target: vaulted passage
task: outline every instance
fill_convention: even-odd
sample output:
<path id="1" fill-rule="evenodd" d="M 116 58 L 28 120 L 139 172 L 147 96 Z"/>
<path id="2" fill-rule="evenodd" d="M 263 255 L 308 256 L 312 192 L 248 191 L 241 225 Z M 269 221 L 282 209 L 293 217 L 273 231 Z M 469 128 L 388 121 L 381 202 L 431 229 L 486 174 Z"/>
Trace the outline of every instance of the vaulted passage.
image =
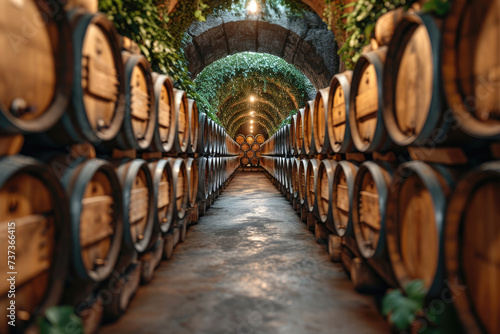
<path id="1" fill-rule="evenodd" d="M 126 315 L 116 322 L 102 328 L 101 333 L 320 333 L 388 333 L 387 325 L 376 309 L 372 298 L 356 293 L 340 266 L 331 263 L 326 252 L 316 243 L 312 234 L 308 233 L 293 209 L 262 173 L 250 173 L 240 172 L 200 220 L 198 225 L 191 226 L 185 242 L 177 247 L 172 261 L 162 263 L 151 283 L 140 288 L 130 305 Z"/>

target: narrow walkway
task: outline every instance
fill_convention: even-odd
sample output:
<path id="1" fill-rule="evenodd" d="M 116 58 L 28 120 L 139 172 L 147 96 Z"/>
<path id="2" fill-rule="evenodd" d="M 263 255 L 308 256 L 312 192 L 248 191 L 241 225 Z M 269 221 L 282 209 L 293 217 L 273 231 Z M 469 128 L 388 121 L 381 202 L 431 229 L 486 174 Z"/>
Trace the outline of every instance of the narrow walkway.
<path id="1" fill-rule="evenodd" d="M 173 261 L 161 263 L 151 284 L 140 287 L 127 312 L 118 322 L 102 328 L 101 333 L 219 333 L 224 334 L 281 333 L 285 334 L 298 333 L 388 333 L 387 325 L 376 309 L 372 298 L 357 294 L 340 266 L 330 262 L 324 249 L 316 243 L 312 234 L 307 231 L 290 205 L 272 185 L 263 173 L 239 173 L 226 190 L 200 220 L 199 224 L 189 230 L 186 242 L 177 246 Z"/>

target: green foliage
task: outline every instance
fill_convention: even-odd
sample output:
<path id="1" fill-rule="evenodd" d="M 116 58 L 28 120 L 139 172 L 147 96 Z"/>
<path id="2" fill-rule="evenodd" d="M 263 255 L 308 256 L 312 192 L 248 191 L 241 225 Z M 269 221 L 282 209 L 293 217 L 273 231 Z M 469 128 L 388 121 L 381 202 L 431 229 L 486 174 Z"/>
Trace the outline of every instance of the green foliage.
<path id="1" fill-rule="evenodd" d="M 211 117 L 216 118 L 217 113 L 222 124 L 228 127 L 227 120 L 235 112 L 234 105 L 247 109 L 256 107 L 248 99 L 251 94 L 257 99 L 264 101 L 273 108 L 280 122 L 292 112 L 302 107 L 311 93 L 315 91 L 312 85 L 302 72 L 282 59 L 273 55 L 258 53 L 244 52 L 221 59 L 206 67 L 195 80 L 196 90 L 201 98 L 198 102 L 199 107 L 207 112 Z M 269 130 L 276 131 L 277 127 Z"/>
<path id="2" fill-rule="evenodd" d="M 82 320 L 75 314 L 73 307 L 67 306 L 59 306 L 50 308 L 45 312 L 44 316 L 39 318 L 38 322 L 40 334 L 65 334 L 69 332 L 75 334 L 84 333 Z"/>
<path id="3" fill-rule="evenodd" d="M 194 87 L 193 83 L 188 74 L 187 65 L 185 59 L 176 46 L 175 40 L 167 29 L 167 24 L 169 20 L 167 13 L 167 7 L 161 5 L 161 0 L 99 0 L 99 10 L 107 14 L 109 19 L 114 22 L 116 28 L 121 35 L 129 37 L 138 44 L 143 53 L 150 62 L 154 71 L 169 74 L 175 82 L 176 86 L 188 92 L 193 98 Z"/>
<path id="4" fill-rule="evenodd" d="M 405 330 L 409 328 L 417 313 L 423 310 L 425 296 L 426 292 L 424 286 L 424 282 L 420 280 L 416 280 L 409 283 L 404 289 L 404 293 L 399 289 L 391 291 L 384 296 L 382 303 L 382 312 L 385 316 L 389 316 L 389 321 L 393 324 L 400 330 Z"/>
<path id="5" fill-rule="evenodd" d="M 354 6 L 354 10 L 345 16 L 346 20 L 346 25 L 341 25 L 341 29 L 346 31 L 349 35 L 343 46 L 340 48 L 338 53 L 348 69 L 352 69 L 359 58 L 363 47 L 369 44 L 375 28 L 375 24 L 379 17 L 391 10 L 403 6 L 408 9 L 417 0 L 395 0 L 391 1 L 381 0 L 358 0 L 358 2 L 349 4 L 348 6 Z M 428 0 L 423 6 L 422 11 L 432 13 L 440 16 L 445 15 L 450 9 L 452 0 Z M 331 11 L 325 12 L 325 15 L 333 15 L 342 12 L 343 6 L 336 6 L 337 10 L 334 14 Z M 333 0 L 325 0 L 328 5 Z M 337 25 L 340 20 L 337 19 Z"/>

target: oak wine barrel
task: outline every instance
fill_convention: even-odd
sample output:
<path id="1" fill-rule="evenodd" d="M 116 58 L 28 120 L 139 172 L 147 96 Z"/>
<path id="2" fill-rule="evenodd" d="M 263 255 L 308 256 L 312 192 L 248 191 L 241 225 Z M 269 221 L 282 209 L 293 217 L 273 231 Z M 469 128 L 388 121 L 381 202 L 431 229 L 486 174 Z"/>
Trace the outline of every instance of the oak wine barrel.
<path id="1" fill-rule="evenodd" d="M 293 198 L 298 199 L 299 199 L 299 183 L 300 185 L 299 176 L 299 170 L 301 161 L 297 158 L 293 158 L 292 161 L 292 182 L 293 194 Z"/>
<path id="2" fill-rule="evenodd" d="M 500 333 L 500 321 L 496 315 L 500 313 L 500 292 L 498 284 L 500 280 L 500 247 L 498 240 L 500 233 L 500 213 L 497 199 L 500 194 L 500 164 L 497 160 L 483 164 L 472 171 L 460 181 L 451 198 L 448 207 L 445 230 L 445 262 L 448 281 L 468 287 L 464 292 L 452 294 L 455 298 L 455 308 L 465 329 L 471 333 Z"/>
<path id="3" fill-rule="evenodd" d="M 397 27 L 399 23 L 405 15 L 404 7 L 400 7 L 390 11 L 379 17 L 375 25 L 374 35 L 377 42 L 379 46 L 383 46 L 388 45 L 391 41 Z"/>
<path id="4" fill-rule="evenodd" d="M 293 194 L 293 164 L 294 162 L 292 158 L 286 158 L 286 165 L 285 163 L 286 168 L 287 188 L 287 192 L 291 194 Z"/>
<path id="5" fill-rule="evenodd" d="M 197 202 L 198 184 L 199 182 L 198 159 L 188 158 L 185 161 L 187 173 L 188 193 L 188 201 L 189 207 L 193 208 Z"/>
<path id="6" fill-rule="evenodd" d="M 259 166 L 260 160 L 259 158 L 255 157 L 253 157 L 250 161 L 251 165 L 255 167 Z"/>
<path id="7" fill-rule="evenodd" d="M 29 325 L 48 308 L 58 304 L 63 292 L 67 272 L 70 244 L 68 199 L 57 178 L 51 170 L 39 162 L 31 158 L 20 156 L 11 156 L 0 160 L 0 229 L 0 249 L 5 253 L 0 264 L 3 274 L 14 271 L 18 272 L 15 284 L 15 304 L 16 328 L 21 330 Z M 8 297 L 11 283 L 5 277 L 0 284 L 1 295 L 0 299 L 1 315 L 5 320 L 0 321 L 0 332 L 9 333 L 8 321 L 10 301 Z M 8 251 L 15 251 L 15 259 L 8 257 Z M 11 268 L 11 261 L 15 262 L 15 268 Z"/>
<path id="8" fill-rule="evenodd" d="M 253 135 L 249 134 L 250 135 L 247 135 L 245 140 L 248 145 L 252 145 L 255 141 L 255 137 Z"/>
<path id="9" fill-rule="evenodd" d="M 255 141 L 260 144 L 263 144 L 265 142 L 265 138 L 264 135 L 260 134 L 257 134 L 255 137 Z"/>
<path id="10" fill-rule="evenodd" d="M 333 177 L 333 185 L 331 194 L 333 222 L 334 232 L 339 236 L 353 236 L 352 217 L 352 204 L 355 178 L 358 170 L 358 166 L 356 163 L 348 161 L 340 161 L 336 166 Z"/>
<path id="11" fill-rule="evenodd" d="M 244 143 L 240 146 L 242 151 L 246 152 L 250 150 L 250 147 L 246 142 Z"/>
<path id="12" fill-rule="evenodd" d="M 196 153 L 197 151 L 198 140 L 199 132 L 199 113 L 197 105 L 195 100 L 188 99 L 188 104 L 189 126 L 189 142 L 188 146 L 187 153 Z"/>
<path id="13" fill-rule="evenodd" d="M 360 252 L 363 257 L 368 259 L 373 258 L 384 260 L 387 259 L 386 242 L 386 204 L 388 200 L 389 192 L 392 181 L 393 168 L 388 163 L 367 161 L 360 165 L 354 184 L 352 208 L 352 222 L 356 241 Z"/>
<path id="14" fill-rule="evenodd" d="M 303 130 L 304 140 L 303 138 L 304 146 L 304 153 L 308 155 L 312 155 L 316 153 L 316 147 L 314 137 L 314 128 L 313 126 L 315 121 L 314 118 L 314 101 L 308 101 L 304 110 L 303 119 Z"/>
<path id="15" fill-rule="evenodd" d="M 160 152 L 170 152 L 173 146 L 175 133 L 176 114 L 174 112 L 174 107 L 173 84 L 171 80 L 168 76 L 155 73 L 153 73 L 154 89 L 154 102 L 157 113 L 157 120 L 151 147 L 152 150 Z"/>
<path id="16" fill-rule="evenodd" d="M 451 129 L 454 125 L 453 117 L 445 111 L 441 91 L 440 62 L 441 35 L 440 30 L 433 17 L 425 14 L 412 14 L 406 16 L 398 26 L 388 50 L 384 73 L 384 108 L 383 116 L 389 135 L 398 146 L 426 146 L 440 144 L 458 139 L 449 136 Z"/>
<path id="17" fill-rule="evenodd" d="M 411 281 L 417 279 L 423 280 L 428 299 L 439 296 L 444 282 L 444 231 L 447 200 L 453 189 L 454 177 L 448 170 L 438 165 L 431 166 L 419 161 L 411 161 L 400 166 L 394 176 L 394 181 L 391 186 L 386 211 L 386 228 L 387 246 L 393 270 L 397 280 L 400 286 L 405 286 Z"/>
<path id="18" fill-rule="evenodd" d="M 173 179 L 173 187 L 175 194 L 174 198 L 175 198 L 174 216 L 176 221 L 182 220 L 185 216 L 189 198 L 188 179 L 186 164 L 183 158 L 178 158 L 174 159 L 170 158 L 168 159 L 170 166 L 171 164 Z"/>
<path id="19" fill-rule="evenodd" d="M 259 151 L 260 149 L 260 144 L 256 142 L 254 142 L 251 147 L 251 149 L 255 152 Z"/>
<path id="20" fill-rule="evenodd" d="M 331 152 L 331 146 L 328 133 L 328 111 L 329 97 L 330 87 L 318 90 L 314 103 L 313 131 L 316 153 L 321 154 L 326 154 Z"/>
<path id="21" fill-rule="evenodd" d="M 318 171 L 317 191 L 318 217 L 322 223 L 326 223 L 333 224 L 333 205 L 332 198 L 334 177 L 334 173 L 337 166 L 337 161 L 329 159 L 321 160 Z"/>
<path id="22" fill-rule="evenodd" d="M 246 166 L 250 163 L 250 159 L 249 158 L 245 156 L 246 157 L 241 158 L 240 161 L 241 165 Z"/>
<path id="23" fill-rule="evenodd" d="M 245 155 L 250 159 L 251 159 L 255 156 L 255 152 L 251 150 L 249 150 L 245 152 Z"/>
<path id="24" fill-rule="evenodd" d="M 174 198 L 173 179 L 171 165 L 169 164 L 167 159 L 162 159 L 149 163 L 149 166 L 151 172 L 154 188 L 153 188 L 157 211 L 155 226 L 158 229 L 164 234 L 168 232 L 172 226 L 174 215 Z"/>
<path id="25" fill-rule="evenodd" d="M 499 19 L 500 5 L 499 0 L 454 0 L 450 11 L 444 20 L 443 37 L 441 57 L 441 69 L 444 92 L 448 103 L 454 115 L 461 130 L 472 137 L 481 138 L 500 139 L 500 58 L 499 54 L 500 46 L 500 23 Z"/>
<path id="26" fill-rule="evenodd" d="M 187 150 L 189 139 L 190 134 L 189 123 L 188 101 L 186 92 L 174 88 L 174 109 L 176 116 L 176 118 L 174 144 L 173 150 L 177 153 L 185 153 Z"/>
<path id="27" fill-rule="evenodd" d="M 237 135 L 235 139 L 238 144 L 240 145 L 244 143 L 245 141 L 245 136 L 242 134 L 238 134 L 240 135 Z"/>
<path id="28" fill-rule="evenodd" d="M 150 244 L 157 212 L 157 204 L 155 200 L 152 176 L 149 168 L 147 162 L 141 159 L 136 159 L 132 160 L 124 160 L 118 163 L 117 174 L 122 186 L 123 208 L 123 236 L 122 249 L 123 253 L 143 253 Z"/>
<path id="29" fill-rule="evenodd" d="M 297 114 L 296 125 L 295 136 L 296 134 L 296 141 L 297 155 L 301 155 L 305 154 L 304 143 L 304 126 L 303 122 L 304 116 L 304 109 L 300 109 Z"/>
<path id="30" fill-rule="evenodd" d="M 245 151 L 244 151 L 241 149 L 239 149 L 238 153 L 238 157 L 241 158 L 245 156 Z"/>
<path id="31" fill-rule="evenodd" d="M 109 162 L 98 159 L 85 160 L 81 158 L 74 161 L 67 167 L 57 159 L 53 160 L 50 164 L 55 171 L 64 170 L 61 181 L 68 195 L 71 215 L 70 221 L 72 246 L 71 259 L 73 276 L 76 281 L 91 284 L 99 283 L 108 278 L 114 269 L 119 257 L 120 250 L 123 246 L 124 224 L 124 207 L 122 188 L 114 167 Z"/>
<path id="32" fill-rule="evenodd" d="M 317 214 L 318 210 L 317 195 L 317 189 L 318 175 L 319 165 L 321 161 L 317 159 L 309 159 L 306 174 L 306 189 L 308 208 L 309 212 Z"/>
<path id="33" fill-rule="evenodd" d="M 292 135 L 294 134 L 294 131 L 292 131 L 292 124 L 290 123 L 285 126 L 285 139 L 286 147 L 285 154 L 288 156 L 290 156 L 294 154 L 293 145 L 294 139 Z"/>
<path id="34" fill-rule="evenodd" d="M 290 150 L 290 154 L 293 156 L 297 155 L 296 136 L 296 130 L 297 126 L 296 125 L 297 120 L 297 116 L 296 114 L 291 117 L 290 126 L 290 146 L 291 146 Z"/>
<path id="35" fill-rule="evenodd" d="M 150 147 L 156 128 L 156 123 L 158 118 L 156 106 L 154 102 L 155 94 L 150 64 L 143 55 L 133 55 L 124 51 L 125 79 L 126 107 L 122 127 L 114 142 L 118 148 L 126 150 L 128 149 L 145 150 Z"/>
<path id="36" fill-rule="evenodd" d="M 206 141 L 206 131 L 208 131 L 208 116 L 204 113 L 200 113 L 199 116 L 199 126 L 198 141 L 197 150 L 199 154 L 203 155 L 207 153 L 207 148 L 208 144 Z"/>
<path id="37" fill-rule="evenodd" d="M 298 180 L 299 182 L 299 199 L 300 205 L 304 206 L 308 204 L 307 201 L 307 191 L 306 186 L 307 182 L 306 177 L 307 177 L 308 159 L 304 159 L 300 161 Z"/>
<path id="38" fill-rule="evenodd" d="M 209 188 L 209 182 L 210 180 L 208 164 L 207 158 L 201 156 L 198 160 L 198 197 L 197 195 L 198 200 L 203 201 L 207 200 L 210 193 Z"/>
<path id="39" fill-rule="evenodd" d="M 207 120 L 206 125 L 204 132 L 205 153 L 208 154 L 214 154 L 214 145 L 213 134 L 215 127 L 215 122 L 207 116 Z"/>
<path id="40" fill-rule="evenodd" d="M 40 133 L 46 131 L 55 125 L 64 113 L 68 105 L 71 92 L 72 71 L 73 65 L 72 56 L 70 27 L 61 6 L 47 6 L 47 1 L 30 0 L 21 2 L 3 1 L 0 7 L 0 35 L 4 36 L 0 43 L 2 54 L 0 62 L 0 131 L 5 133 L 34 132 Z M 42 23 L 42 17 L 47 20 Z M 28 33 L 30 38 L 24 38 Z"/>
<path id="41" fill-rule="evenodd" d="M 347 71 L 333 76 L 330 86 L 328 105 L 328 114 L 327 125 L 330 144 L 334 153 L 347 153 L 353 151 L 354 147 L 351 135 L 351 130 L 349 124 L 350 102 L 350 95 L 352 75 L 353 71 Z"/>
<path id="42" fill-rule="evenodd" d="M 349 109 L 349 123 L 352 139 L 357 150 L 361 152 L 367 152 L 384 151 L 392 148 L 392 143 L 385 128 L 382 112 L 383 108 L 383 93 L 382 88 L 384 63 L 386 59 L 387 47 L 378 48 L 380 49 L 363 54 L 357 62 L 352 76 Z"/>
<path id="43" fill-rule="evenodd" d="M 57 144 L 64 145 L 86 141 L 96 144 L 113 140 L 121 129 L 125 115 L 125 72 L 118 35 L 113 25 L 103 13 L 92 14 L 79 11 L 74 11 L 71 18 L 73 30 L 72 38 L 74 63 L 73 72 L 72 101 L 71 106 L 55 127 L 48 132 L 50 139 Z"/>

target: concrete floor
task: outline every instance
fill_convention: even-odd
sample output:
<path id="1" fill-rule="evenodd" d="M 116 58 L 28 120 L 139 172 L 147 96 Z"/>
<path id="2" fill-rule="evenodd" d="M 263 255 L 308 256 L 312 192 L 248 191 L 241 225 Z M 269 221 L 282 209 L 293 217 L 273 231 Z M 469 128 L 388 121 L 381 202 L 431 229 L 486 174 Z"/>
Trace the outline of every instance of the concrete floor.
<path id="1" fill-rule="evenodd" d="M 186 242 L 177 246 L 173 260 L 161 264 L 151 284 L 140 287 L 127 312 L 120 320 L 101 329 L 100 333 L 236 333 L 240 334 L 265 333 L 389 333 L 388 327 L 376 308 L 373 298 L 356 293 L 340 265 L 331 263 L 324 248 L 316 243 L 313 235 L 307 231 L 290 205 L 262 173 L 239 173 L 198 224 L 190 228 Z"/>

